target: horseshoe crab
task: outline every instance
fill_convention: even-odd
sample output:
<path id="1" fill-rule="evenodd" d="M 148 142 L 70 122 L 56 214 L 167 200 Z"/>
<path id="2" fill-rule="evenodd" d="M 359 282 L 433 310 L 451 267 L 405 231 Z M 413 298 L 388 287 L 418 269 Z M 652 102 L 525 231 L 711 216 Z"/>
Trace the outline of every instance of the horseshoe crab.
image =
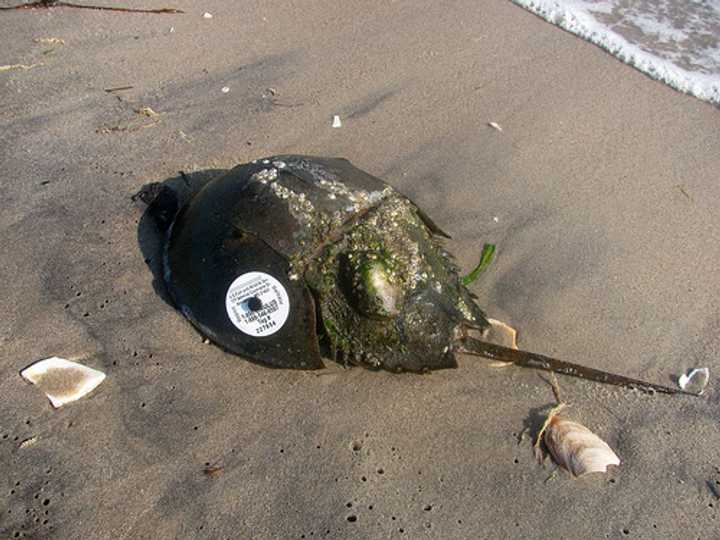
<path id="1" fill-rule="evenodd" d="M 163 259 L 165 285 L 178 309 L 203 335 L 226 350 L 267 365 L 280 368 L 321 369 L 323 353 L 347 363 L 373 369 L 420 372 L 457 366 L 456 353 L 466 353 L 613 384 L 672 394 L 682 391 L 482 341 L 469 335 L 476 331 L 481 338 L 491 324 L 464 283 L 452 256 L 443 248 L 442 237 L 448 237 L 420 208 L 385 182 L 356 168 L 346 159 L 280 155 L 241 165 L 211 181 L 182 208 L 170 187 L 153 183 L 138 194 L 168 227 Z"/>

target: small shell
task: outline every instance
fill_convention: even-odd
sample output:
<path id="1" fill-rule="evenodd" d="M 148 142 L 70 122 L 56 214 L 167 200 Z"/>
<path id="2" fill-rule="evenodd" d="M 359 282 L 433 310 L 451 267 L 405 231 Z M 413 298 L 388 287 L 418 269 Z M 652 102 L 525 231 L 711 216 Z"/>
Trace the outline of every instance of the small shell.
<path id="1" fill-rule="evenodd" d="M 483 337 L 484 340 L 493 344 L 499 345 L 517 350 L 517 331 L 509 325 L 497 320 L 488 318 L 490 325 Z M 489 367 L 499 368 L 514 365 L 510 362 L 494 361 L 489 363 Z"/>
<path id="2" fill-rule="evenodd" d="M 694 393 L 698 395 L 701 395 L 705 389 L 709 379 L 709 368 L 693 368 L 686 374 L 681 375 L 678 380 L 680 388 L 688 392 Z"/>
<path id="3" fill-rule="evenodd" d="M 35 385 L 46 394 L 53 407 L 57 408 L 76 400 L 88 394 L 98 386 L 105 378 L 105 373 L 58 357 L 52 357 L 37 362 L 20 372 L 21 376 Z"/>
<path id="4" fill-rule="evenodd" d="M 539 441 L 542 437 L 556 463 L 569 471 L 577 477 L 596 472 L 606 473 L 609 465 L 620 465 L 620 459 L 608 445 L 586 427 L 576 422 L 560 417 L 557 413 L 562 409 L 563 403 L 551 411 L 538 437 L 537 449 Z"/>
<path id="5" fill-rule="evenodd" d="M 140 115 L 146 116 L 150 118 L 155 118 L 161 115 L 155 111 L 150 107 L 146 106 L 139 108 L 135 112 Z"/>
<path id="6" fill-rule="evenodd" d="M 33 445 L 37 442 L 38 438 L 37 436 L 33 436 L 31 437 L 26 439 L 21 442 L 19 446 L 20 449 L 24 449 L 29 447 Z"/>

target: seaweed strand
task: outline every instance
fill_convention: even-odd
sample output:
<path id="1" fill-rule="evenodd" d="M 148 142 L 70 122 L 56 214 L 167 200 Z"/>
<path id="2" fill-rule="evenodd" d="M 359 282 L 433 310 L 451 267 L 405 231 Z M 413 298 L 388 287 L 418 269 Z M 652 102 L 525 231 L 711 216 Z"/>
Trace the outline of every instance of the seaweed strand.
<path id="1" fill-rule="evenodd" d="M 477 266 L 467 275 L 462 278 L 462 282 L 464 286 L 467 286 L 474 282 L 479 276 L 491 263 L 493 259 L 496 247 L 494 244 L 484 244 L 480 257 L 480 260 Z"/>

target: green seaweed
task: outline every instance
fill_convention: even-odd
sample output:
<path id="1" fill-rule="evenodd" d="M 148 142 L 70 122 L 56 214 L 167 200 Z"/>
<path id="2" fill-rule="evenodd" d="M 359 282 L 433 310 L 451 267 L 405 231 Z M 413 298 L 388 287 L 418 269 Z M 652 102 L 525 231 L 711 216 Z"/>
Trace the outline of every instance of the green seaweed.
<path id="1" fill-rule="evenodd" d="M 477 266 L 468 274 L 461 279 L 464 286 L 467 286 L 474 282 L 479 276 L 491 263 L 493 259 L 496 247 L 494 244 L 484 244 L 480 257 L 480 260 Z"/>

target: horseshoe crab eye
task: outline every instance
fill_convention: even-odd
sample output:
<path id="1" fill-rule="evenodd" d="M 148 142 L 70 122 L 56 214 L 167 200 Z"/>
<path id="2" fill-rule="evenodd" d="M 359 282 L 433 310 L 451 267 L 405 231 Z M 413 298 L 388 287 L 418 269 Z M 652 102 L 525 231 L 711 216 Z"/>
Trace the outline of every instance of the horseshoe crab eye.
<path id="1" fill-rule="evenodd" d="M 400 303 L 402 299 L 402 290 L 397 283 L 386 257 L 374 252 L 364 252 L 362 253 L 355 253 L 349 261 L 349 270 L 351 274 L 352 290 L 355 302 L 358 309 L 369 317 L 378 318 L 388 318 L 396 316 L 399 312 Z"/>

